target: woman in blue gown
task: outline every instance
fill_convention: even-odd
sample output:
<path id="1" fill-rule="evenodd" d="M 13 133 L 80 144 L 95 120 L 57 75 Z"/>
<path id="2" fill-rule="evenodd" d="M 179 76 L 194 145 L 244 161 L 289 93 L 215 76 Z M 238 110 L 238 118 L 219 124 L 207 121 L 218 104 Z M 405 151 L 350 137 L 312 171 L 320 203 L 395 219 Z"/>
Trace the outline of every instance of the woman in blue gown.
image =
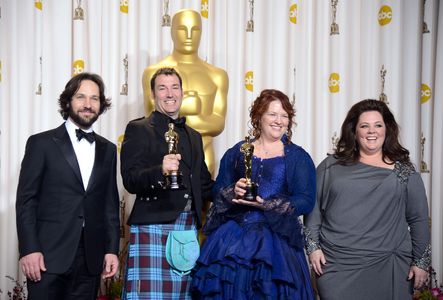
<path id="1" fill-rule="evenodd" d="M 251 180 L 257 184 L 257 198 L 251 202 L 243 199 L 246 185 L 244 153 L 240 150 L 245 141 L 239 142 L 224 154 L 214 188 L 215 200 L 208 213 L 204 231 L 208 236 L 194 270 L 192 286 L 193 296 L 198 299 L 315 299 L 310 282 L 310 276 L 303 248 L 304 238 L 299 216 L 310 212 L 315 204 L 315 167 L 308 153 L 291 142 L 293 119 L 295 112 L 287 96 L 278 90 L 264 90 L 252 105 L 250 113 L 253 139 L 252 144 L 253 148 Z"/>

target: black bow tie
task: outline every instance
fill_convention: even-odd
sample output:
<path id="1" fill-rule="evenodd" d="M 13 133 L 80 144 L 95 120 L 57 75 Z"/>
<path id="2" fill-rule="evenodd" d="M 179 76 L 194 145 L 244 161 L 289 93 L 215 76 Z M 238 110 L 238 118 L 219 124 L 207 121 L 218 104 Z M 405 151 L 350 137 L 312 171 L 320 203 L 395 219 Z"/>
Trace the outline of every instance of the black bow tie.
<path id="1" fill-rule="evenodd" d="M 89 143 L 93 143 L 95 140 L 95 136 L 94 132 L 86 132 L 80 129 L 76 129 L 76 135 L 79 141 L 83 138 L 85 138 Z"/>
<path id="2" fill-rule="evenodd" d="M 171 117 L 170 122 L 171 123 L 172 123 L 177 127 L 184 127 L 184 126 L 186 122 L 186 118 L 184 117 L 179 117 L 181 118 L 173 119 Z"/>

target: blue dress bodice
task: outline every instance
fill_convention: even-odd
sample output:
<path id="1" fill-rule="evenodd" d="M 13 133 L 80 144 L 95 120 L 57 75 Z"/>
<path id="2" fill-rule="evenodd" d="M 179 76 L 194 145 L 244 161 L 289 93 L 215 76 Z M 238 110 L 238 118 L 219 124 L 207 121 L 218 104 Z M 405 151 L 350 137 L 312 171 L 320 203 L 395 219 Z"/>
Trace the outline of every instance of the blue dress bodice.
<path id="1" fill-rule="evenodd" d="M 260 157 L 253 156 L 252 176 L 252 180 L 258 185 L 258 195 L 264 199 L 268 198 L 274 195 L 281 194 L 287 194 L 286 170 L 285 168 L 284 157 L 282 156 L 266 159 L 258 158 Z"/>

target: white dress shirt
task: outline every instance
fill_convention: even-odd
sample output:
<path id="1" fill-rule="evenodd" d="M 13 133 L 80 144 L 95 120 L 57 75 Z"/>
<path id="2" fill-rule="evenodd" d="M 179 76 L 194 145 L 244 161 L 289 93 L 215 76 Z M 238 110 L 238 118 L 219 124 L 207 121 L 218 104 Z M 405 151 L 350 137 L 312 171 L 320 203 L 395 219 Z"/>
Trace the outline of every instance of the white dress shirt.
<path id="1" fill-rule="evenodd" d="M 88 186 L 89 181 L 93 167 L 95 158 L 95 141 L 92 143 L 90 143 L 84 138 L 79 141 L 76 135 L 76 129 L 80 129 L 72 120 L 71 118 L 68 118 L 65 123 L 66 128 L 70 138 L 76 155 L 80 170 L 84 188 L 86 190 Z M 88 129 L 82 130 L 86 132 L 93 132 L 92 127 Z"/>

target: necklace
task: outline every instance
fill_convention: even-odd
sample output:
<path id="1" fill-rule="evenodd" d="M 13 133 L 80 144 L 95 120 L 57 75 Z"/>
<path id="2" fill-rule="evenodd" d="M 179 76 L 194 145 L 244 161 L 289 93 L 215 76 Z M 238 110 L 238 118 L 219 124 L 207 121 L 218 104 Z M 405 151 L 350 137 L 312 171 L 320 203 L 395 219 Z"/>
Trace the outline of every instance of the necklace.
<path id="1" fill-rule="evenodd" d="M 258 140 L 257 146 L 259 146 L 259 149 L 263 156 L 263 158 L 270 158 L 278 156 L 281 156 L 283 152 L 282 149 L 283 148 L 281 142 L 279 141 L 278 140 L 277 144 L 271 144 L 270 147 L 271 148 L 270 150 L 265 148 L 264 142 L 260 140 L 259 142 Z"/>

